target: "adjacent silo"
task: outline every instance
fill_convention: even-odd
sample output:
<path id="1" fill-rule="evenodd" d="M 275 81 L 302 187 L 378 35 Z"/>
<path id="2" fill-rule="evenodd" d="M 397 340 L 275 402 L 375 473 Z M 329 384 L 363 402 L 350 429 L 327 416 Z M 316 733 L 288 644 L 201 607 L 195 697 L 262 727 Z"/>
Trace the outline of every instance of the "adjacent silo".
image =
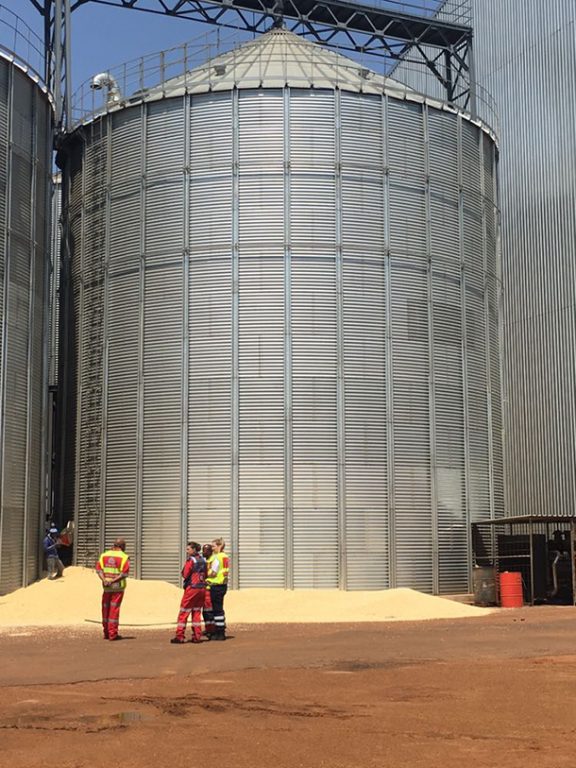
<path id="1" fill-rule="evenodd" d="M 42 467 L 43 455 L 44 340 L 48 251 L 50 154 L 52 108 L 46 91 L 26 68 L 0 54 L 0 400 L 0 595 L 29 583 L 37 577 L 43 517 Z"/>
<path id="2" fill-rule="evenodd" d="M 502 211 L 504 385 L 507 512 L 512 515 L 574 515 L 576 504 L 576 402 L 575 398 L 576 346 L 576 282 L 574 278 L 574 255 L 576 248 L 576 185 L 573 180 L 576 155 L 573 106 L 576 95 L 575 0 L 548 0 L 544 7 L 538 0 L 524 0 L 520 20 L 514 0 L 476 0 L 472 3 L 478 80 L 494 94 L 500 115 L 502 144 L 501 189 Z"/>
<path id="3" fill-rule="evenodd" d="M 498 285 L 496 182 L 497 151 L 491 131 L 452 108 L 425 98 L 284 30 L 274 29 L 262 37 L 95 117 L 68 137 L 60 156 L 64 174 L 64 234 L 69 252 L 65 358 L 69 437 L 61 485 L 63 505 L 77 517 L 77 562 L 90 563 L 103 543 L 118 535 L 126 536 L 138 576 L 177 580 L 184 541 L 224 535 L 233 554 L 234 582 L 237 586 L 379 588 L 404 585 L 439 594 L 467 590 L 470 566 L 469 523 L 500 512 L 501 470 L 497 307 Z"/>
<path id="4" fill-rule="evenodd" d="M 56 391 L 58 384 L 59 354 L 59 328 L 60 306 L 60 275 L 61 227 L 60 223 L 62 203 L 62 186 L 61 173 L 53 174 L 52 187 L 50 249 L 50 260 L 51 266 L 49 284 L 48 343 L 48 387 L 51 392 Z"/>

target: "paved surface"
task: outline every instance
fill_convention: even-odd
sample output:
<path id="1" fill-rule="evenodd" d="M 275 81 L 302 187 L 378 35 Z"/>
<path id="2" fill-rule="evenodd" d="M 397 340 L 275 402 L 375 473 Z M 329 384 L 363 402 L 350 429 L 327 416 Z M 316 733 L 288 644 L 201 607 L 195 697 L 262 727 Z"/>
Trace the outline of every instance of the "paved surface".
<path id="1" fill-rule="evenodd" d="M 576 763 L 576 609 L 543 607 L 509 611 L 478 619 L 359 625 L 269 625 L 231 628 L 233 637 L 224 643 L 172 646 L 167 632 L 122 631 L 128 638 L 119 643 L 102 642 L 97 627 L 67 630 L 4 630 L 0 635 L 0 768 L 40 768 L 50 764 L 63 768 L 159 768 L 214 764 L 222 768 L 265 768 L 439 767 L 572 768 Z"/>

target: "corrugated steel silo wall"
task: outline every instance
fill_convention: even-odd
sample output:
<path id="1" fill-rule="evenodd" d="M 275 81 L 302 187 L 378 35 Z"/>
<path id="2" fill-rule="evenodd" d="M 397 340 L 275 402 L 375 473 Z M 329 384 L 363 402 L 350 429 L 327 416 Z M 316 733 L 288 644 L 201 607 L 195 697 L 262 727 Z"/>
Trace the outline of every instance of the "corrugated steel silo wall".
<path id="1" fill-rule="evenodd" d="M 500 411 L 498 371 L 495 147 L 486 133 L 453 113 L 391 98 L 321 90 L 261 89 L 172 98 L 116 112 L 83 128 L 84 140 L 70 143 L 65 164 L 65 213 L 72 251 L 72 357 L 77 356 L 76 483 L 79 562 L 90 563 L 101 545 L 117 535 L 126 535 L 140 577 L 177 579 L 184 540 L 224 536 L 233 553 L 235 582 L 241 586 L 380 588 L 398 585 L 447 594 L 469 588 L 469 520 L 489 518 L 500 503 Z M 70 471 L 65 486 L 75 487 Z"/>
<path id="2" fill-rule="evenodd" d="M 35 83 L 16 66 L 0 57 L 0 351 L 1 355 L 0 378 L 1 405 L 0 428 L 1 505 L 0 512 L 0 595 L 33 581 L 38 575 L 39 542 L 42 532 L 42 411 L 44 391 L 44 316 L 46 304 L 46 266 L 48 261 L 49 193 L 49 158 L 51 139 L 51 110 L 47 97 Z"/>
<path id="3" fill-rule="evenodd" d="M 61 229 L 60 221 L 62 204 L 62 184 L 60 175 L 56 174 L 53 180 L 53 188 L 51 214 L 51 233 L 50 242 L 51 264 L 49 286 L 49 327 L 48 334 L 49 342 L 48 365 L 48 387 L 57 387 L 58 382 L 59 354 L 59 328 L 60 306 L 60 263 Z"/>
<path id="4" fill-rule="evenodd" d="M 524 0 L 519 18 L 518 4 L 511 0 L 474 0 L 475 53 L 478 81 L 490 91 L 496 100 L 501 126 L 501 156 L 500 189 L 502 220 L 504 351 L 504 388 L 506 423 L 507 508 L 510 514 L 573 514 L 576 503 L 576 427 L 574 346 L 575 342 L 575 293 L 576 204 L 574 122 L 574 104 L 576 97 L 576 52 L 574 42 L 575 0 Z"/>
<path id="5" fill-rule="evenodd" d="M 574 46 L 575 0 L 527 0 L 521 4 L 521 16 L 517 0 L 473 0 L 474 49 L 477 81 L 494 97 L 498 114 L 501 155 L 499 168 L 503 278 L 502 282 L 504 434 L 506 477 L 506 508 L 508 514 L 573 514 L 575 504 L 576 458 L 573 345 L 575 336 L 573 255 L 576 241 L 574 165 L 576 152 L 573 139 L 573 105 L 576 94 L 576 55 Z M 416 88 L 423 86 L 423 79 L 402 65 L 393 74 Z"/>

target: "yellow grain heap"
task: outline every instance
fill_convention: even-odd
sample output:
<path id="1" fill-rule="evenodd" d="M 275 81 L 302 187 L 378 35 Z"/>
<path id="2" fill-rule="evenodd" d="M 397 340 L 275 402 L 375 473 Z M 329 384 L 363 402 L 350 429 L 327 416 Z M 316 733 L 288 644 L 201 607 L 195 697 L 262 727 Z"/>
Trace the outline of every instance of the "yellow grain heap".
<path id="1" fill-rule="evenodd" d="M 334 590 L 305 590 L 291 591 L 272 589 L 248 589 L 228 592 L 225 604 L 228 624 L 270 623 L 369 622 L 475 617 L 490 613 L 490 609 L 478 608 L 442 598 L 428 595 L 409 589 L 403 588 L 381 591 L 345 592 Z M 0 627 L 86 625 L 99 622 L 100 612 L 101 583 L 93 570 L 79 567 L 66 568 L 63 578 L 53 581 L 42 580 L 28 587 L 0 597 Z M 175 624 L 182 592 L 180 588 L 163 581 L 142 581 L 130 579 L 121 611 L 121 624 L 141 627 Z"/>

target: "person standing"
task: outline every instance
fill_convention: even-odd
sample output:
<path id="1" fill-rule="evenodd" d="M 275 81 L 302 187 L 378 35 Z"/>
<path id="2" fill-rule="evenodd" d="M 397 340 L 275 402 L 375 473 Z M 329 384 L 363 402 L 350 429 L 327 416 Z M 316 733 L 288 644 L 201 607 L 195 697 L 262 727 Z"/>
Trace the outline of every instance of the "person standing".
<path id="1" fill-rule="evenodd" d="M 47 567 L 47 579 L 53 580 L 62 576 L 64 571 L 64 566 L 59 557 L 58 550 L 60 543 L 58 536 L 58 530 L 55 526 L 51 526 L 46 536 L 43 541 L 43 546 L 45 554 Z"/>
<path id="2" fill-rule="evenodd" d="M 214 617 L 215 631 L 212 636 L 212 640 L 221 641 L 226 639 L 226 624 L 224 608 L 224 598 L 227 591 L 228 577 L 230 563 L 228 555 L 224 552 L 225 544 L 223 538 L 217 538 L 212 541 L 212 545 L 214 556 L 210 564 L 207 577 L 207 582 L 209 585 Z"/>
<path id="3" fill-rule="evenodd" d="M 204 605 L 206 584 L 206 561 L 200 552 L 201 548 L 197 542 L 189 542 L 186 549 L 187 559 L 182 570 L 184 592 L 181 602 L 177 623 L 176 634 L 170 642 L 174 644 L 182 644 L 186 642 L 185 637 L 187 621 L 191 617 L 192 636 L 191 643 L 201 643 L 202 611 Z"/>
<path id="4" fill-rule="evenodd" d="M 213 609 L 211 599 L 210 586 L 207 582 L 206 586 L 203 611 L 202 610 L 205 630 L 204 634 L 209 641 L 215 632 Z M 211 544 L 205 544 L 202 548 L 202 554 L 206 561 L 207 565 L 207 569 L 210 569 L 211 563 L 215 557 Z"/>
<path id="5" fill-rule="evenodd" d="M 129 557 L 125 554 L 126 544 L 124 538 L 117 538 L 112 547 L 101 554 L 96 567 L 97 573 L 103 584 L 102 607 L 102 619 L 104 639 L 112 641 L 123 639 L 118 633 L 120 609 L 126 586 L 126 579 L 129 574 Z"/>

